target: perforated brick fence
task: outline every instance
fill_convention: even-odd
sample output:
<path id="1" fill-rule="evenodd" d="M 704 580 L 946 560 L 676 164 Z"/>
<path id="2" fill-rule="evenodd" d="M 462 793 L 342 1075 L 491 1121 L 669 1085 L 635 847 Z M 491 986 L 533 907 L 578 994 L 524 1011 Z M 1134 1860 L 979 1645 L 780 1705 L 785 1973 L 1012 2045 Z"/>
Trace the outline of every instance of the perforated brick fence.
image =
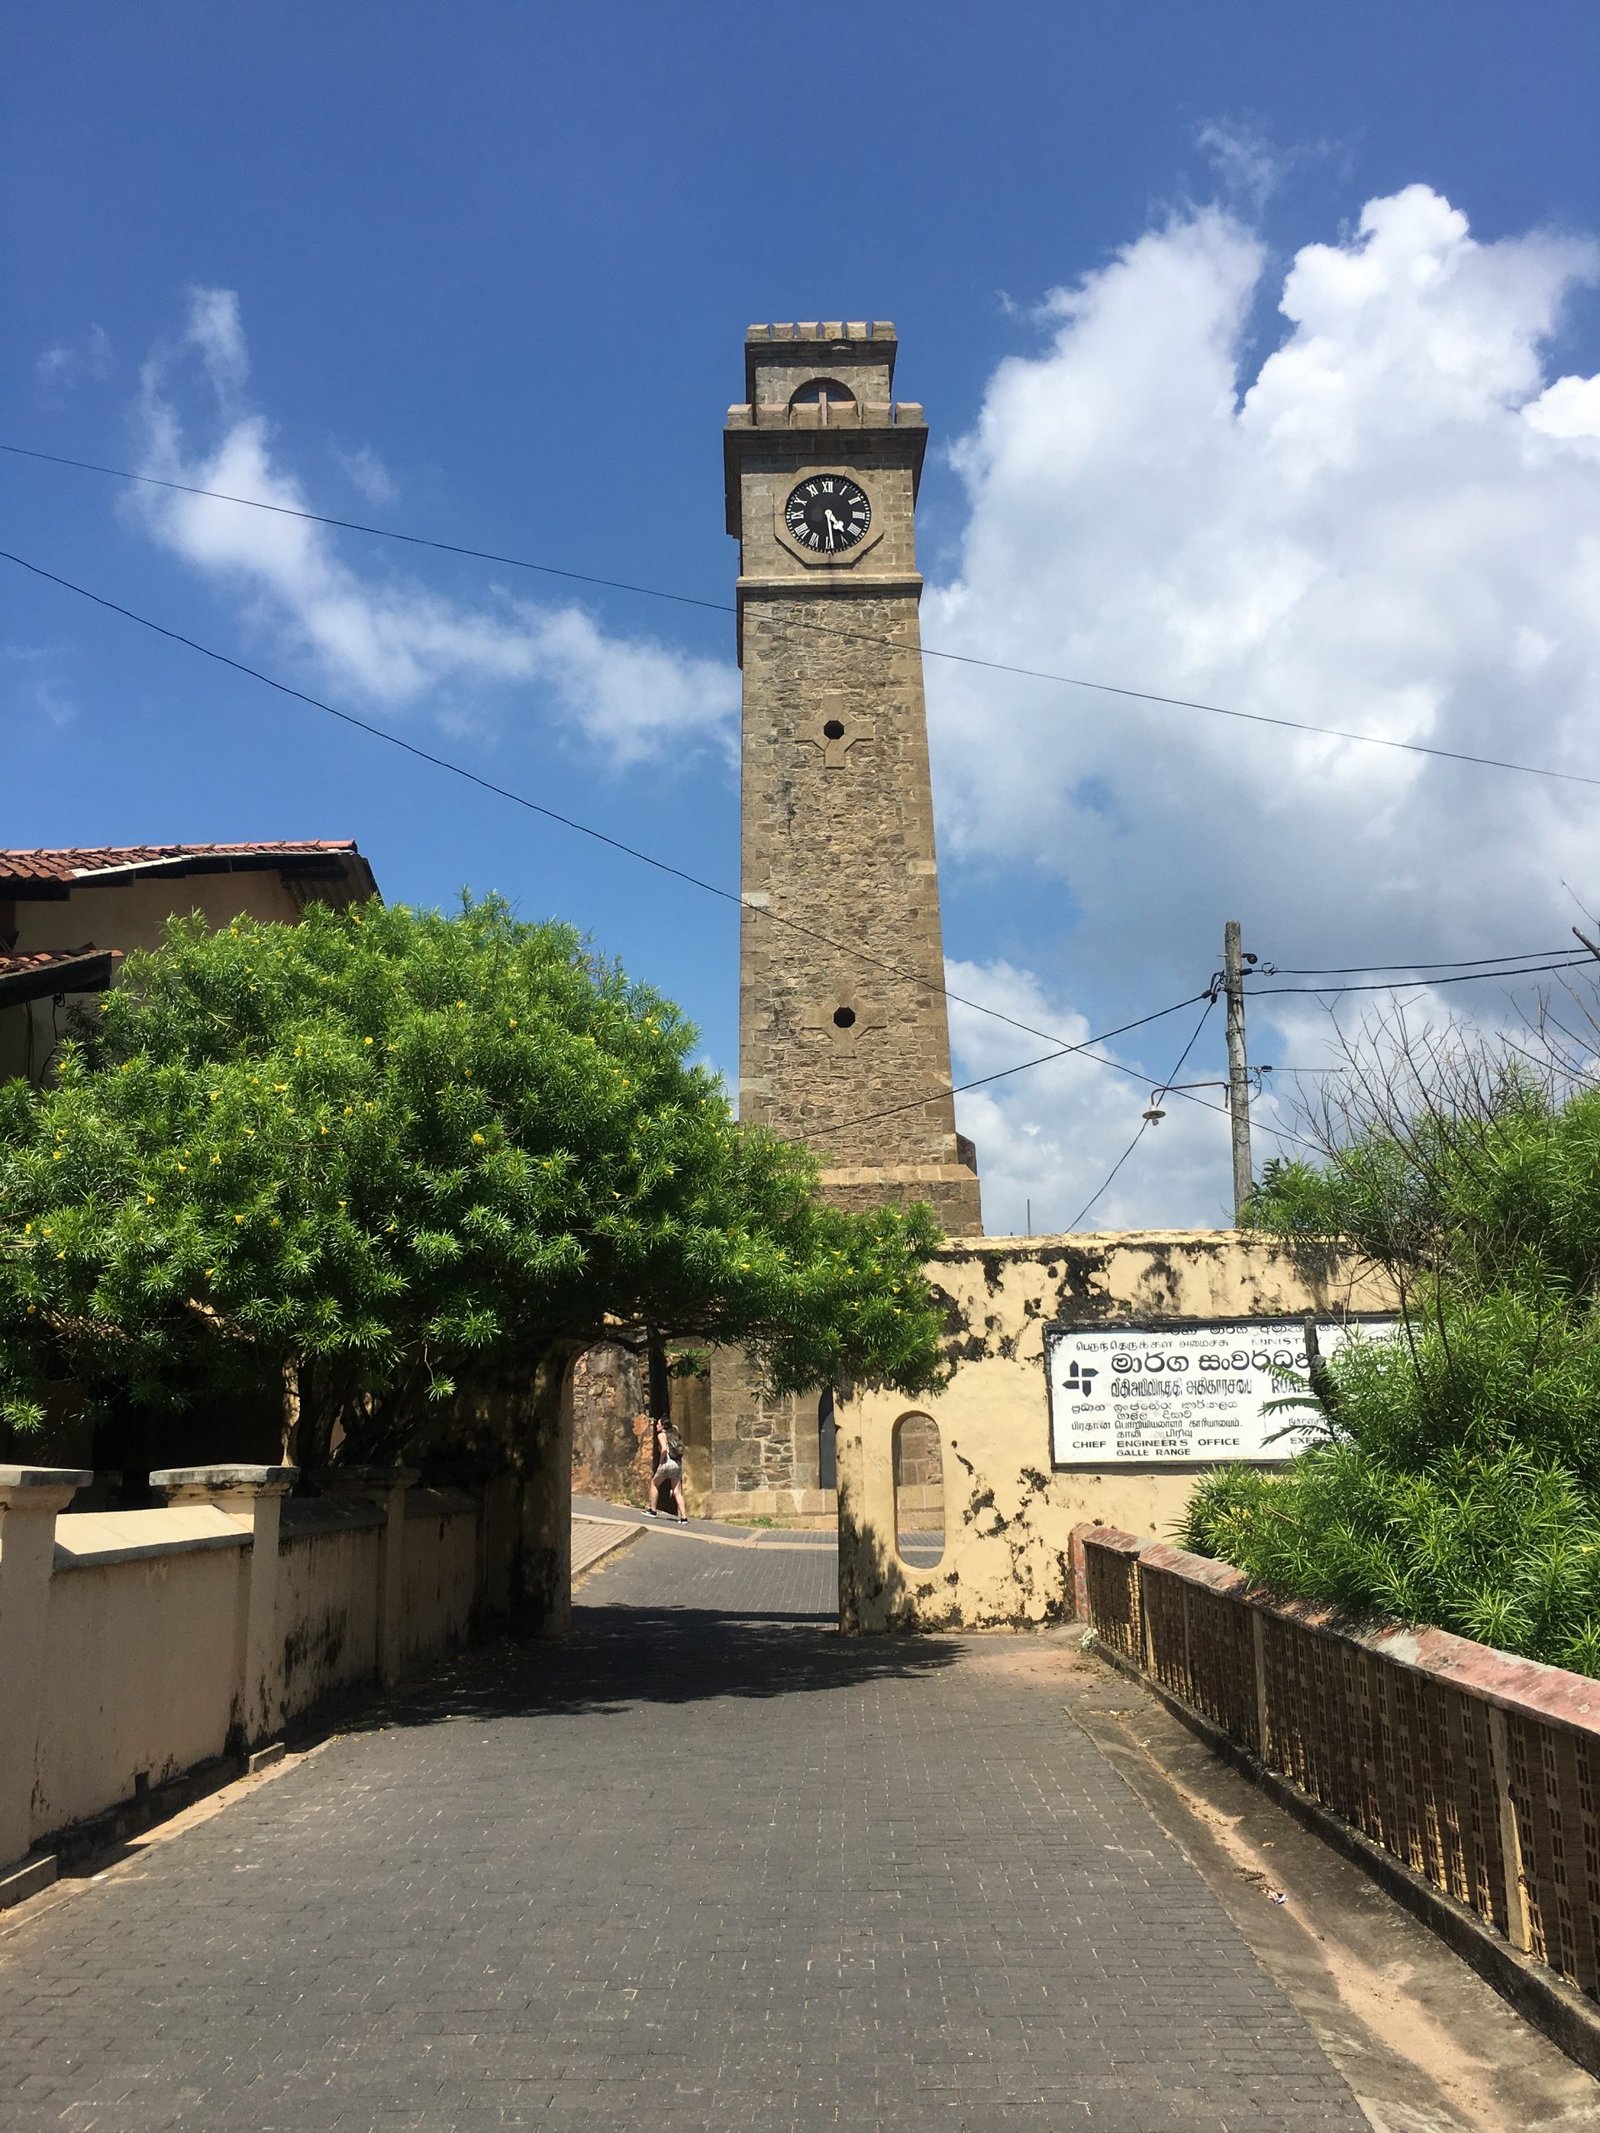
<path id="1" fill-rule="evenodd" d="M 1074 1535 L 1079 1605 L 1102 1644 L 1309 1797 L 1593 1999 L 1600 1999 L 1600 1682 L 1498 1652 L 1441 1631 L 1350 1627 L 1324 1608 L 1263 1598 L 1231 1567 L 1104 1527 L 1082 1527 Z"/>

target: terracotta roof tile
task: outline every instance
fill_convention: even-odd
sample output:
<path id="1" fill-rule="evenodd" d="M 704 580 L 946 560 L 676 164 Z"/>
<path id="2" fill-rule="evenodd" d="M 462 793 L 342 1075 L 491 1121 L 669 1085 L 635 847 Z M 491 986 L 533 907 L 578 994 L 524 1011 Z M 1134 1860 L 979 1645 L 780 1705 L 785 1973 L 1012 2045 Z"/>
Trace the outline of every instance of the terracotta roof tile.
<path id="1" fill-rule="evenodd" d="M 76 949 L 54 949 L 19 953 L 0 951 L 0 977 L 41 972 L 60 964 L 70 964 L 92 957 L 108 954 L 120 961 L 123 952 L 119 950 L 104 951 L 88 944 Z"/>
<path id="2" fill-rule="evenodd" d="M 83 962 L 84 956 L 113 956 L 122 959 L 122 948 L 103 949 L 88 940 L 83 947 L 37 947 L 25 956 L 15 956 L 5 949 L 0 949 L 0 975 L 11 978 L 18 971 L 46 971 L 59 962 Z"/>
<path id="3" fill-rule="evenodd" d="M 356 854 L 355 840 L 313 840 L 300 842 L 272 842 L 19 850 L 0 850 L 0 885 L 7 881 L 69 882 L 114 870 L 148 867 L 191 860 L 201 862 L 234 858 L 284 858 L 313 857 L 324 854 Z"/>
<path id="4" fill-rule="evenodd" d="M 100 991 L 114 980 L 116 966 L 122 959 L 122 951 L 98 949 L 89 944 L 79 948 L 20 952 L 0 951 L 0 1009 L 56 994 Z"/>

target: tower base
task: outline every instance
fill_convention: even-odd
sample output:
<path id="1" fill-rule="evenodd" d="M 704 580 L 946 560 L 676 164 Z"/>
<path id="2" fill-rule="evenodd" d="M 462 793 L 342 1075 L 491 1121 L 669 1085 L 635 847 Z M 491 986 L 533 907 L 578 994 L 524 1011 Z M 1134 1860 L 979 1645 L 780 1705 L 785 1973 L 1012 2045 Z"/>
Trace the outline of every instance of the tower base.
<path id="1" fill-rule="evenodd" d="M 945 1232 L 954 1238 L 982 1235 L 981 1185 L 975 1170 L 960 1163 L 927 1163 L 879 1166 L 854 1166 L 823 1170 L 820 1178 L 826 1200 L 844 1209 L 858 1212 L 886 1205 L 906 1205 L 916 1201 L 928 1201 Z"/>

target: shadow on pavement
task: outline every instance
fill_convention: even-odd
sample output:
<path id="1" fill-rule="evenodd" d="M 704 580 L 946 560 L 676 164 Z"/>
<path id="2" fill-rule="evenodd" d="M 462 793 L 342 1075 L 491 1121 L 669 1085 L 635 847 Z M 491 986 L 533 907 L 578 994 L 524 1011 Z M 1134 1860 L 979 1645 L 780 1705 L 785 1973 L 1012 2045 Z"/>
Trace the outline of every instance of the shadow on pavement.
<path id="1" fill-rule="evenodd" d="M 609 1606 L 581 1611 L 571 1638 L 558 1643 L 501 1641 L 467 1655 L 447 1671 L 402 1689 L 375 1718 L 378 1723 L 419 1726 L 457 1719 L 551 1714 L 618 1713 L 641 1704 L 687 1705 L 728 1697 L 755 1698 L 842 1691 L 885 1679 L 914 1680 L 951 1666 L 960 1655 L 956 1639 L 897 1635 L 862 1639 L 841 1637 L 826 1615 L 730 1614 L 706 1609 Z"/>

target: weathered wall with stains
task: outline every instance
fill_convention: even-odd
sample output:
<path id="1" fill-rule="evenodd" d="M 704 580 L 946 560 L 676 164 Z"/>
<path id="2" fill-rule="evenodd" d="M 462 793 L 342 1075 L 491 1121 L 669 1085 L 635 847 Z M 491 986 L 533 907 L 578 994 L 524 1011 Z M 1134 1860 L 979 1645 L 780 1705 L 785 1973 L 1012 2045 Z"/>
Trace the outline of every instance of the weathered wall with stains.
<path id="1" fill-rule="evenodd" d="M 442 1652 L 458 1649 L 466 1640 L 475 1597 L 479 1531 L 477 1498 L 457 1489 L 414 1490 L 407 1500 L 407 1528 L 404 1555 L 400 1665 L 404 1671 Z"/>
<path id="2" fill-rule="evenodd" d="M 273 1727 L 281 1728 L 296 1714 L 348 1693 L 376 1676 L 379 1627 L 379 1556 L 383 1516 L 374 1506 L 322 1498 L 287 1503 L 279 1557 L 274 1652 L 277 1674 L 269 1689 Z"/>
<path id="3" fill-rule="evenodd" d="M 9 1640 L 0 1649 L 0 1870 L 38 1843 L 214 1759 L 271 1738 L 292 1720 L 339 1696 L 393 1679 L 464 1642 L 474 1613 L 504 1611 L 517 1528 L 505 1489 L 491 1486 L 484 1499 L 453 1489 L 406 1489 L 404 1475 L 379 1476 L 343 1497 L 287 1499 L 293 1469 L 239 1466 L 178 1470 L 156 1478 L 172 1498 L 165 1509 L 69 1514 L 64 1508 L 88 1476 L 76 1471 L 0 1465 L 0 1612 Z"/>
<path id="4" fill-rule="evenodd" d="M 218 1511 L 199 1510 L 61 1517 L 44 1621 L 44 1669 L 53 1691 L 44 1700 L 36 1739 L 30 1821 L 33 1832 L 60 1828 L 134 1794 L 141 1780 L 154 1785 L 222 1753 L 231 1727 L 236 1679 L 235 1635 L 249 1539 Z"/>
<path id="5" fill-rule="evenodd" d="M 892 1393 L 859 1391 L 838 1405 L 841 1623 L 849 1631 L 1035 1626 L 1071 1615 L 1067 1546 L 1074 1525 L 1096 1520 L 1137 1532 L 1169 1534 L 1180 1520 L 1199 1469 L 1117 1467 L 1097 1472 L 1052 1472 L 1044 1354 L 1044 1329 L 1055 1323 L 1165 1323 L 1386 1309 L 1394 1299 L 1371 1279 L 1358 1280 L 1327 1247 L 1295 1252 L 1251 1232 L 1151 1232 L 950 1242 L 929 1267 L 946 1319 L 945 1353 L 954 1373 L 942 1394 L 910 1400 Z M 912 1412 L 932 1417 L 942 1448 L 945 1532 L 942 1556 L 934 1563 L 924 1534 L 910 1562 L 898 1550 L 893 1447 L 896 1423 Z"/>

